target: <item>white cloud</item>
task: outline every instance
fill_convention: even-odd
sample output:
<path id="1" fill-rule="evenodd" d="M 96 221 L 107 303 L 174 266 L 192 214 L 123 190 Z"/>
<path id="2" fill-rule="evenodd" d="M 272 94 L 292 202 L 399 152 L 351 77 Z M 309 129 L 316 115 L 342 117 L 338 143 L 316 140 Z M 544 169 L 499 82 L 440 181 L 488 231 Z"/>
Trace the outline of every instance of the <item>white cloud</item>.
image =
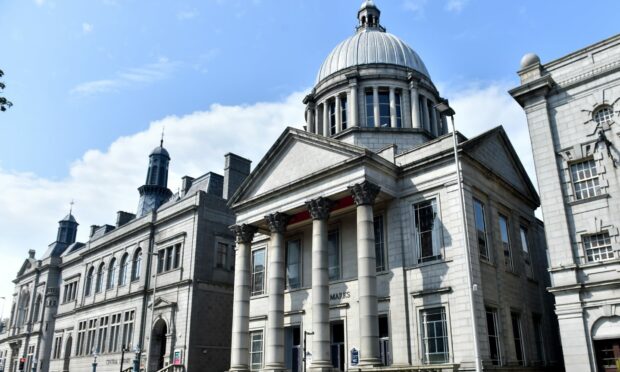
<path id="1" fill-rule="evenodd" d="M 84 34 L 87 34 L 93 31 L 94 27 L 92 24 L 85 22 L 83 23 L 82 24 L 82 30 Z"/>
<path id="2" fill-rule="evenodd" d="M 417 15 L 417 16 L 421 16 L 424 14 L 425 8 L 427 4 L 427 0 L 405 0 L 403 4 L 404 8 L 407 10 L 411 11 Z"/>
<path id="3" fill-rule="evenodd" d="M 179 11 L 177 14 L 177 19 L 180 20 L 187 20 L 192 19 L 198 16 L 199 14 L 199 12 L 195 9 L 191 10 L 189 10 Z"/>
<path id="4" fill-rule="evenodd" d="M 445 10 L 450 11 L 448 12 L 460 13 L 470 0 L 448 0 L 447 4 L 446 2 Z"/>
<path id="5" fill-rule="evenodd" d="M 70 94 L 81 95 L 91 95 L 100 93 L 104 93 L 116 91 L 141 84 L 148 84 L 168 78 L 179 63 L 170 61 L 166 58 L 161 58 L 155 63 L 148 64 L 138 68 L 133 68 L 118 72 L 114 78 L 90 81 L 78 84 L 70 90 Z"/>
<path id="6" fill-rule="evenodd" d="M 148 154 L 158 144 L 163 125 L 166 131 L 165 144 L 171 155 L 169 188 L 175 192 L 180 185 L 180 178 L 185 175 L 197 177 L 209 171 L 214 171 L 223 175 L 224 154 L 231 152 L 250 158 L 255 166 L 286 126 L 302 127 L 304 107 L 302 103 L 303 93 L 295 93 L 279 102 L 268 102 L 237 106 L 212 105 L 208 110 L 196 112 L 181 117 L 170 116 L 151 123 L 147 130 L 115 140 L 105 151 L 91 150 L 71 164 L 68 177 L 58 180 L 43 178 L 31 173 L 19 173 L 0 168 L 0 181 L 3 191 L 0 195 L 0 248 L 5 270 L 0 270 L 0 296 L 11 296 L 13 288 L 11 282 L 29 249 L 36 249 L 38 258 L 56 237 L 57 222 L 68 213 L 70 199 L 75 199 L 74 214 L 80 224 L 78 240 L 87 241 L 88 226 L 95 224 L 114 224 L 116 211 L 123 210 L 134 212 L 138 202 L 137 187 L 144 183 L 148 162 Z"/>

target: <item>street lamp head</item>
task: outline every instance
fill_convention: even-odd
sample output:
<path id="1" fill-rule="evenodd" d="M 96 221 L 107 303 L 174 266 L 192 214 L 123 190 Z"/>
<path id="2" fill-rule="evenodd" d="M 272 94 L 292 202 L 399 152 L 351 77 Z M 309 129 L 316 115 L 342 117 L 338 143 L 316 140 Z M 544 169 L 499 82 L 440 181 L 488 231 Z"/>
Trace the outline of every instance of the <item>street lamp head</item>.
<path id="1" fill-rule="evenodd" d="M 439 111 L 440 115 L 446 116 L 450 116 L 450 117 L 455 115 L 455 111 L 449 106 L 449 103 L 447 99 L 445 99 L 433 106 Z"/>

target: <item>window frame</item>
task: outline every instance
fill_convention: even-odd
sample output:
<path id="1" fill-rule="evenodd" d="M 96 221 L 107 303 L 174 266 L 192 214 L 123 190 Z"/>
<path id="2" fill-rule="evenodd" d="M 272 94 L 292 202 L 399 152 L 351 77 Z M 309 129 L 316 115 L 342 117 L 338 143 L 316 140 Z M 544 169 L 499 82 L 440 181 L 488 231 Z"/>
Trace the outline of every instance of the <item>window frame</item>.
<path id="1" fill-rule="evenodd" d="M 599 171 L 597 160 L 590 156 L 567 163 L 571 187 L 572 189 L 574 201 L 585 201 L 599 196 L 605 194 L 604 187 L 601 181 L 603 180 Z M 580 173 L 584 173 L 589 171 L 590 175 L 586 177 L 577 177 Z M 583 168 L 576 168 L 585 164 L 587 164 L 592 166 L 587 169 Z M 587 187 L 578 189 L 577 185 L 582 185 L 583 183 Z M 591 181 L 593 185 L 587 185 Z M 592 175 L 593 171 L 597 174 Z"/>
<path id="2" fill-rule="evenodd" d="M 478 198 L 474 197 L 472 203 L 474 211 L 474 227 L 476 230 L 476 237 L 479 254 L 480 259 L 490 262 L 492 261 L 492 256 L 491 254 L 492 250 L 490 246 L 489 232 L 486 213 L 485 203 Z M 476 208 L 478 204 L 481 208 L 482 224 L 484 229 L 483 231 L 479 230 L 479 226 L 478 215 Z M 483 232 L 484 236 L 484 246 L 485 252 L 483 253 L 480 246 L 480 232 Z"/>
<path id="3" fill-rule="evenodd" d="M 421 350 L 420 358 L 421 362 L 425 365 L 442 364 L 450 362 L 452 355 L 450 351 L 451 349 L 451 336 L 449 328 L 449 323 L 447 307 L 445 304 L 436 304 L 434 305 L 426 306 L 419 309 L 420 340 L 420 352 Z M 426 338 L 427 330 L 427 324 L 425 314 L 434 310 L 440 310 L 440 315 L 442 316 L 443 330 L 444 334 L 442 338 L 444 339 L 444 350 L 445 358 L 441 361 L 437 360 L 431 361 L 427 355 L 427 350 L 429 346 L 427 341 L 430 337 Z M 431 337 L 434 339 L 438 339 L 438 337 Z M 436 355 L 441 353 L 432 353 Z"/>
<path id="4" fill-rule="evenodd" d="M 402 103 L 402 91 L 399 89 L 395 89 L 394 95 L 395 99 L 395 107 L 396 123 L 396 127 L 398 128 L 402 128 L 403 126 Z"/>
<path id="5" fill-rule="evenodd" d="M 342 280 L 343 276 L 342 269 L 342 236 L 340 226 L 333 226 L 328 228 L 327 237 L 327 247 L 328 263 L 327 267 L 328 271 L 328 277 L 330 282 Z M 331 273 L 331 269 L 337 266 L 331 266 L 330 257 L 337 257 L 338 262 L 337 265 L 338 275 L 332 277 Z M 330 254 L 330 250 L 332 246 L 330 239 L 333 234 L 337 234 L 336 246 L 337 250 L 336 255 Z"/>
<path id="6" fill-rule="evenodd" d="M 103 292 L 105 285 L 104 281 L 105 282 L 104 278 L 106 270 L 104 261 L 98 266 L 96 277 L 95 292 L 95 294 Z"/>
<path id="7" fill-rule="evenodd" d="M 143 248 L 139 247 L 134 251 L 132 259 L 131 278 L 131 282 L 134 282 L 140 280 L 141 274 L 143 257 L 142 256 L 142 249 Z"/>
<path id="8" fill-rule="evenodd" d="M 489 354 L 492 365 L 496 365 L 499 366 L 503 365 L 503 355 L 501 342 L 502 338 L 500 333 L 501 327 L 499 312 L 496 307 L 489 306 L 485 306 L 485 316 L 487 332 L 487 336 L 489 344 Z M 497 350 L 497 359 L 493 359 L 493 355 L 491 353 L 491 339 L 494 338 L 495 346 Z M 491 315 L 494 328 L 494 334 L 492 335 L 489 330 L 489 315 Z"/>
<path id="9" fill-rule="evenodd" d="M 266 292 L 266 282 L 267 260 L 267 248 L 263 246 L 252 250 L 251 255 L 250 280 L 251 278 L 250 287 L 250 297 L 264 295 Z M 263 257 L 263 267 L 261 271 L 255 271 L 255 256 L 262 253 Z M 256 276 L 260 274 L 262 275 L 261 283 L 261 287 L 258 292 L 255 288 L 256 280 Z"/>
<path id="10" fill-rule="evenodd" d="M 157 260 L 156 271 L 157 275 L 164 274 L 171 272 L 180 268 L 182 259 L 181 253 L 183 246 L 183 242 L 176 242 L 174 243 L 160 246 L 157 250 Z"/>
<path id="11" fill-rule="evenodd" d="M 612 240 L 612 236 L 608 230 L 603 230 L 597 233 L 587 233 L 581 235 L 581 243 L 585 260 L 586 263 L 602 262 L 615 259 L 617 255 L 614 249 Z M 601 240 L 597 237 L 601 237 L 608 244 L 593 246 L 592 248 L 591 243 L 589 249 L 586 242 L 593 238 L 597 236 L 596 241 L 598 244 Z M 598 252 L 591 255 L 587 252 L 590 250 L 591 251 L 597 250 Z M 595 256 L 600 256 L 602 255 L 606 255 L 606 258 L 595 258 Z M 606 248 L 604 252 L 601 249 Z"/>
<path id="12" fill-rule="evenodd" d="M 519 236 L 521 243 L 521 253 L 523 256 L 524 265 L 524 269 L 525 273 L 528 278 L 533 279 L 534 277 L 533 267 L 531 257 L 530 240 L 529 229 L 526 224 L 521 223 L 519 226 Z"/>
<path id="13" fill-rule="evenodd" d="M 376 273 L 381 273 L 389 271 L 387 248 L 385 214 L 381 213 L 374 216 L 373 219 L 373 229 L 375 241 L 375 249 L 376 269 Z M 377 237 L 377 221 L 381 221 L 381 236 L 379 240 Z M 379 257 L 381 257 L 381 266 L 379 263 Z"/>
<path id="14" fill-rule="evenodd" d="M 378 89 L 379 121 L 379 127 L 383 128 L 387 128 L 391 127 L 391 108 L 390 95 L 389 88 L 382 88 L 384 87 Z M 387 115 L 382 115 L 386 112 L 381 111 L 387 108 Z M 382 98 L 387 99 L 387 102 L 382 102 Z M 387 122 L 381 122 L 387 117 Z"/>
<path id="15" fill-rule="evenodd" d="M 613 119 L 614 115 L 614 111 L 612 106 L 607 104 L 602 104 L 592 111 L 592 120 L 598 125 L 596 126 L 601 126 L 605 124 L 610 124 L 614 121 Z M 600 118 L 600 114 L 605 111 L 609 112 L 609 116 L 604 114 Z"/>
<path id="16" fill-rule="evenodd" d="M 259 371 L 262 369 L 264 362 L 265 342 L 264 333 L 262 329 L 258 330 L 251 330 L 249 333 L 250 344 L 249 351 L 249 363 L 250 371 Z M 259 351 L 254 351 L 254 336 L 260 336 L 260 340 L 257 340 L 261 346 Z M 257 366 L 253 361 L 253 355 L 256 354 L 260 355 L 260 361 Z"/>
<path id="17" fill-rule="evenodd" d="M 374 89 L 365 89 L 365 115 L 366 113 L 365 127 L 375 127 L 374 106 Z"/>
<path id="18" fill-rule="evenodd" d="M 518 364 L 524 367 L 527 363 L 527 359 L 525 351 L 524 337 L 523 330 L 523 324 L 522 320 L 521 313 L 517 311 L 511 311 L 511 328 L 513 336 L 513 342 L 515 350 L 515 356 Z M 519 359 L 519 352 L 521 355 L 521 359 Z M 515 335 L 515 330 L 518 332 Z M 514 323 L 516 319 L 516 324 Z"/>
<path id="19" fill-rule="evenodd" d="M 514 272 L 514 262 L 512 249 L 511 228 L 510 218 L 504 214 L 500 212 L 498 214 L 499 236 L 501 243 L 503 254 L 505 270 L 507 271 Z M 504 240 L 502 228 L 502 221 L 505 221 L 506 237 L 506 241 Z"/>
<path id="20" fill-rule="evenodd" d="M 129 255 L 126 251 L 121 258 L 119 265 L 119 269 L 118 284 L 120 286 L 124 286 L 128 283 L 127 279 L 127 275 L 129 264 Z"/>
<path id="21" fill-rule="evenodd" d="M 303 286 L 303 238 L 298 236 L 287 239 L 285 245 L 285 277 L 285 287 L 287 290 L 298 289 Z M 298 282 L 295 286 L 291 286 L 289 278 L 289 264 L 290 266 L 289 257 L 289 243 L 293 242 L 298 242 L 298 258 L 297 262 L 298 272 Z"/>
<path id="22" fill-rule="evenodd" d="M 114 289 L 115 285 L 117 269 L 117 259 L 113 256 L 108 265 L 107 274 L 106 286 L 106 290 L 110 290 Z"/>
<path id="23" fill-rule="evenodd" d="M 348 98 L 346 94 L 345 94 L 341 96 L 340 97 L 340 109 L 341 109 L 339 114 L 340 116 L 341 126 L 341 130 L 343 130 L 347 129 L 348 125 L 348 104 L 349 106 Z"/>
<path id="24" fill-rule="evenodd" d="M 422 264 L 427 262 L 440 261 L 444 259 L 444 248 L 443 233 L 441 227 L 441 213 L 439 199 L 439 195 L 430 195 L 422 199 L 417 200 L 412 203 L 412 223 L 414 255 L 416 264 Z M 418 231 L 418 223 L 419 215 L 417 212 L 417 206 L 429 202 L 435 214 L 433 222 L 433 226 L 431 230 L 423 231 Z M 432 256 L 422 256 L 422 245 L 421 234 L 431 232 L 431 242 Z M 436 241 L 437 247 L 434 246 Z"/>

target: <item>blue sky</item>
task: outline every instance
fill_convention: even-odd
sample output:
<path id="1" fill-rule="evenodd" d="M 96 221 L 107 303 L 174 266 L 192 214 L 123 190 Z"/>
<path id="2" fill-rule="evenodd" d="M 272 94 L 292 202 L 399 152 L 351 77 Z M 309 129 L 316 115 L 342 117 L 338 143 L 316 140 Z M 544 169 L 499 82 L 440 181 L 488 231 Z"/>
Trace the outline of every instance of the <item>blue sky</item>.
<path id="1" fill-rule="evenodd" d="M 166 125 L 166 142 L 172 156 L 170 186 L 175 191 L 181 175 L 197 176 L 209 170 L 221 171 L 224 153 L 232 150 L 257 162 L 284 126 L 301 126 L 303 119 L 302 97 L 312 86 L 321 63 L 335 45 L 352 34 L 361 0 L 213 0 L 209 1 L 65 0 L 5 0 L 0 3 L 0 64 L 7 87 L 4 93 L 15 105 L 0 116 L 0 221 L 0 252 L 12 270 L 0 270 L 0 296 L 12 294 L 10 280 L 31 247 L 41 254 L 55 236 L 56 222 L 66 213 L 70 199 L 76 199 L 75 212 L 81 226 L 79 238 L 84 241 L 88 225 L 113 222 L 116 210 L 134 210 L 137 203 L 137 187 L 144 181 L 148 151 L 157 144 L 162 127 Z M 421 56 L 441 93 L 452 101 L 457 111 L 457 126 L 469 136 L 503 123 L 530 171 L 525 117 L 505 91 L 519 83 L 516 74 L 521 56 L 530 50 L 539 54 L 543 63 L 616 34 L 620 2 L 600 0 L 588 6 L 576 1 L 416 0 L 375 0 L 382 11 L 382 24 L 413 47 Z"/>

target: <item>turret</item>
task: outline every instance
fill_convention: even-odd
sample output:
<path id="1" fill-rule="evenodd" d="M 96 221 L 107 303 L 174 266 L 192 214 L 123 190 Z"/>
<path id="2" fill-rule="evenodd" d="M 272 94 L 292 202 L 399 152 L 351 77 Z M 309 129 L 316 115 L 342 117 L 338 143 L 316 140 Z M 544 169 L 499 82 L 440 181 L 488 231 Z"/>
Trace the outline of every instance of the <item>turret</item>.
<path id="1" fill-rule="evenodd" d="M 170 159 L 169 153 L 163 146 L 163 137 L 159 145 L 153 150 L 149 156 L 149 165 L 145 184 L 139 188 L 140 198 L 137 213 L 138 218 L 156 209 L 169 199 L 173 193 L 167 188 L 168 174 L 168 167 Z"/>
<path id="2" fill-rule="evenodd" d="M 59 224 L 57 236 L 57 242 L 62 243 L 69 245 L 73 244 L 76 240 L 77 230 L 78 224 L 71 211 L 69 214 L 59 221 Z"/>

